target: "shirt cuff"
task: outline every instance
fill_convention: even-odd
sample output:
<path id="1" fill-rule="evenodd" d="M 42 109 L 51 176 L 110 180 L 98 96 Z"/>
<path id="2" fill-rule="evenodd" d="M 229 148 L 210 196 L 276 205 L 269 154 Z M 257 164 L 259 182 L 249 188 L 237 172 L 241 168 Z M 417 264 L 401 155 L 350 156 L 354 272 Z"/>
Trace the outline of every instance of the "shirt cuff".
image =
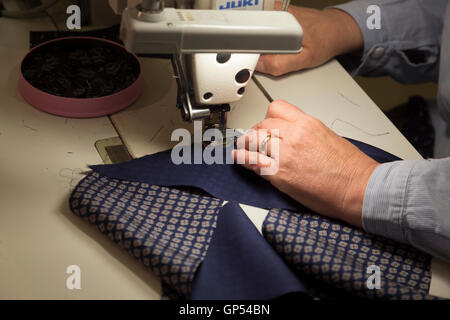
<path id="1" fill-rule="evenodd" d="M 360 75 L 371 76 L 384 76 L 389 75 L 398 81 L 408 83 L 417 83 L 437 80 L 440 42 L 440 34 L 442 27 L 443 16 L 440 12 L 447 2 L 436 1 L 436 5 L 428 7 L 426 11 L 418 1 L 397 1 L 373 0 L 369 2 L 358 0 L 331 7 L 332 8 L 341 10 L 353 17 L 360 29 L 363 37 L 364 47 L 362 57 L 349 54 L 338 57 L 338 60 L 352 76 Z M 380 28 L 369 27 L 373 10 L 368 10 L 370 6 L 378 7 L 380 11 Z"/>
<path id="2" fill-rule="evenodd" d="M 386 33 L 378 29 L 369 29 L 367 26 L 367 22 L 368 16 L 367 9 L 369 5 L 381 5 L 386 1 L 380 0 L 376 0 L 369 3 L 365 1 L 351 1 L 343 4 L 330 7 L 341 10 L 352 16 L 360 28 L 363 38 L 364 48 L 362 57 L 358 57 L 352 54 L 348 54 L 337 57 L 338 60 L 349 73 L 353 76 L 365 73 L 369 73 L 374 70 L 387 63 L 391 54 L 392 48 L 386 45 L 389 41 Z M 384 25 L 383 16 L 381 14 L 381 25 Z"/>
<path id="3" fill-rule="evenodd" d="M 414 165 L 415 161 L 396 161 L 382 164 L 375 169 L 371 176 L 365 193 L 363 206 L 362 219 L 363 229 L 370 233 L 380 235 L 397 241 L 407 243 L 407 237 L 403 224 L 403 216 L 408 179 L 411 171 Z"/>
<path id="4" fill-rule="evenodd" d="M 375 44 L 381 44 L 389 42 L 388 34 L 381 29 L 369 29 L 367 26 L 367 22 L 369 15 L 367 11 L 368 7 L 373 5 L 377 5 L 381 7 L 386 1 L 384 0 L 375 0 L 370 2 L 364 1 L 352 1 L 339 5 L 333 6 L 332 8 L 340 9 L 341 10 L 352 16 L 358 25 L 362 33 L 364 42 L 364 53 L 366 54 L 372 49 Z M 381 21 L 379 22 L 383 26 L 387 25 L 385 20 L 384 22 L 384 16 L 382 13 L 380 16 Z"/>

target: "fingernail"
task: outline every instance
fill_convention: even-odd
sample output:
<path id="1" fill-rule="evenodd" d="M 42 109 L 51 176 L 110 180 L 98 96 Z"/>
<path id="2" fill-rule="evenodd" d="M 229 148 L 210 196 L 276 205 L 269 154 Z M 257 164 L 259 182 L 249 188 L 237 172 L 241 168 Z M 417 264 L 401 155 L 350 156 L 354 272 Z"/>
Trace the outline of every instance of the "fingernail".
<path id="1" fill-rule="evenodd" d="M 265 68 L 264 62 L 262 60 L 258 60 L 258 62 L 257 62 L 255 70 L 257 71 L 264 72 Z"/>

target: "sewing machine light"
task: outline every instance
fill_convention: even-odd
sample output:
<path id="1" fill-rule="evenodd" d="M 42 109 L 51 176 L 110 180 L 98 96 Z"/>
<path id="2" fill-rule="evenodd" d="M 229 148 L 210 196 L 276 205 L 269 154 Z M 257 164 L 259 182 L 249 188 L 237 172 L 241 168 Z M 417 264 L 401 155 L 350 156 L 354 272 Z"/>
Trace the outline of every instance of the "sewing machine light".
<path id="1" fill-rule="evenodd" d="M 137 8 L 128 8 L 123 12 L 122 19 L 121 36 L 127 48 L 136 53 L 155 53 L 168 54 L 181 53 L 185 54 L 200 53 L 234 52 L 241 53 L 291 53 L 297 53 L 301 51 L 302 30 L 296 19 L 289 12 L 273 11 L 226 10 L 183 10 L 171 8 L 166 8 L 162 11 L 165 15 L 163 20 L 149 22 L 148 15 Z"/>

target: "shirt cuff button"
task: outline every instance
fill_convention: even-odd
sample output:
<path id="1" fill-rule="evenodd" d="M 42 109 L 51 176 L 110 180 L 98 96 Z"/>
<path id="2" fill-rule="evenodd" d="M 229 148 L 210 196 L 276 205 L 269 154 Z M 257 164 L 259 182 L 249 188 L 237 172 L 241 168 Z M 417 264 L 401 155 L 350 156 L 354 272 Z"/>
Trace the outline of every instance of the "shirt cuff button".
<path id="1" fill-rule="evenodd" d="M 383 57 L 385 53 L 385 49 L 382 47 L 378 47 L 374 49 L 370 55 L 371 58 L 375 60 L 378 60 Z"/>

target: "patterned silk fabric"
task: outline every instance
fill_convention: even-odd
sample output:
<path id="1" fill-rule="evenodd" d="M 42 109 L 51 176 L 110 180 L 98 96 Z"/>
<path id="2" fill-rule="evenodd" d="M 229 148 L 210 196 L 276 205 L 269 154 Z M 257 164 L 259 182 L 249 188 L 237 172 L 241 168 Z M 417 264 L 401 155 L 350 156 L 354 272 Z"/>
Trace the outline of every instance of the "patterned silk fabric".
<path id="1" fill-rule="evenodd" d="M 306 213 L 295 213 L 289 210 L 271 209 L 263 225 L 263 233 L 265 238 L 295 271 L 298 275 L 318 280 L 319 284 L 310 284 L 309 290 L 321 298 L 342 298 L 341 294 L 348 298 L 354 297 L 382 299 L 432 299 L 428 294 L 431 279 L 430 264 L 430 256 L 408 245 L 403 244 L 381 237 L 372 235 L 351 226 L 325 218 L 316 214 Z M 380 277 L 380 289 L 369 289 L 366 282 L 371 273 L 367 274 L 367 267 L 374 265 L 379 267 L 381 272 Z M 327 288 L 323 284 L 332 285 Z"/>
<path id="2" fill-rule="evenodd" d="M 237 202 L 271 209 L 263 224 L 263 235 L 271 246 L 267 246 L 277 257 L 282 256 L 282 264 L 286 263 L 294 273 L 293 277 L 300 279 L 300 286 L 282 286 L 277 292 L 304 291 L 305 286 L 313 297 L 322 298 L 427 299 L 431 277 L 430 268 L 430 256 L 409 246 L 368 234 L 361 230 L 314 214 L 274 188 L 265 180 L 249 171 L 234 165 L 176 165 L 171 162 L 170 150 L 116 165 L 92 166 L 93 171 L 77 185 L 70 199 L 70 205 L 73 212 L 91 223 L 147 266 L 161 279 L 164 293 L 169 298 L 190 298 L 195 296 L 194 278 L 200 269 L 203 279 L 210 279 L 207 268 L 199 268 L 210 249 L 213 257 L 222 257 L 223 261 L 214 264 L 216 269 L 230 260 L 219 247 L 230 248 L 225 240 L 234 233 L 221 229 L 222 243 L 217 246 L 217 241 L 212 241 L 219 213 L 223 213 L 222 200 Z M 237 258 L 238 262 L 233 260 L 234 274 L 222 282 L 222 286 L 231 286 L 240 274 L 251 274 L 254 279 L 267 279 L 267 273 L 258 273 L 251 261 Z M 381 162 L 394 161 L 399 159 L 376 148 L 355 141 L 351 141 L 368 155 Z M 380 289 L 370 290 L 366 285 L 369 275 L 366 268 L 371 265 L 379 266 L 381 273 Z M 249 277 L 245 277 L 246 298 L 252 299 L 261 289 Z M 234 235 L 242 241 L 244 236 L 261 237 L 257 231 L 247 231 Z M 265 262 L 259 263 L 275 268 L 275 260 L 270 253 L 264 255 Z M 207 280 L 207 288 L 204 292 L 222 289 Z M 212 197 L 199 193 L 199 189 L 216 196 Z M 176 188 L 175 186 L 192 186 L 189 190 Z M 247 247 L 248 256 L 256 247 Z M 259 243 L 247 239 L 244 243 Z"/>
<path id="3" fill-rule="evenodd" d="M 78 215 L 97 227 L 101 231 L 149 268 L 161 279 L 164 293 L 168 298 L 190 298 L 192 282 L 196 271 L 206 254 L 215 225 L 218 211 L 221 206 L 221 200 L 175 189 L 142 183 L 113 179 L 93 172 L 81 181 L 73 191 L 70 201 L 71 210 Z"/>

